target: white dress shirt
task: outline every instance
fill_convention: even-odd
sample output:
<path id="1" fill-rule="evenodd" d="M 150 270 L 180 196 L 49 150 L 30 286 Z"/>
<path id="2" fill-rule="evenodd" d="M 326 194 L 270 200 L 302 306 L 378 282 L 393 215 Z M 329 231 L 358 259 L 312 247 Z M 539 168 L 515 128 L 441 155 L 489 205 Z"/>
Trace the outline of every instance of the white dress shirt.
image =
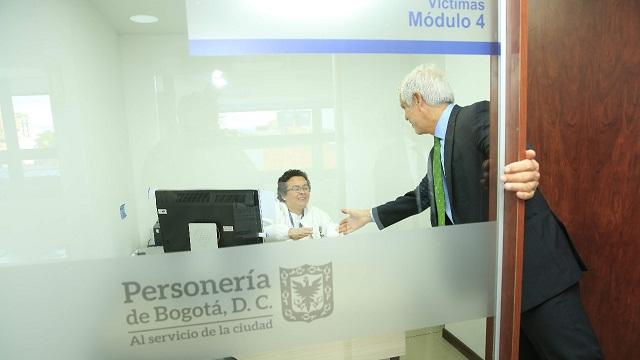
<path id="1" fill-rule="evenodd" d="M 318 239 L 325 237 L 335 237 L 339 235 L 337 230 L 338 224 L 334 223 L 326 213 L 318 208 L 308 204 L 303 211 L 303 215 L 298 215 L 289 211 L 285 203 L 277 200 L 275 215 L 275 220 L 273 224 L 265 226 L 265 234 L 266 232 L 265 242 L 270 242 L 291 240 L 288 235 L 288 231 L 293 228 L 308 227 L 313 228 L 313 234 L 300 240 L 311 238 Z"/>

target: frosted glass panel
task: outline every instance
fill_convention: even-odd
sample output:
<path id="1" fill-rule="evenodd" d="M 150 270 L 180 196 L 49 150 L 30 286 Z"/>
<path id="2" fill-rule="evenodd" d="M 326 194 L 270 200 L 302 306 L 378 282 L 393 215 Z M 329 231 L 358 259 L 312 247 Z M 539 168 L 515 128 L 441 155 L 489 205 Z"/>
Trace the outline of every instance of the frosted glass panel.
<path id="1" fill-rule="evenodd" d="M 360 337 L 373 336 L 492 315 L 494 296 L 495 223 L 484 223 L 417 231 L 391 232 L 298 242 L 285 242 L 198 252 L 143 256 L 97 261 L 83 261 L 0 268 L 0 281 L 5 295 L 0 298 L 0 309 L 5 309 L 0 327 L 0 356 L 4 359 L 45 357 L 52 353 L 65 358 L 165 359 L 215 358 L 230 355 L 241 356 L 272 350 Z M 55 330 L 63 323 L 64 331 Z"/>

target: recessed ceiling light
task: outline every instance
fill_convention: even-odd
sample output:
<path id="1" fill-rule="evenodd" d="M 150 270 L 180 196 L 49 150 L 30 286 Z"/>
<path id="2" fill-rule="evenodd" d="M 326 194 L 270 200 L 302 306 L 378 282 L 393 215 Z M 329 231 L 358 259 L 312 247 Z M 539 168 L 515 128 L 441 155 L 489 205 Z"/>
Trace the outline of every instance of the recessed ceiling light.
<path id="1" fill-rule="evenodd" d="M 136 15 L 129 17 L 132 22 L 145 24 L 154 23 L 160 20 L 157 17 L 149 15 L 139 14 L 141 15 Z"/>

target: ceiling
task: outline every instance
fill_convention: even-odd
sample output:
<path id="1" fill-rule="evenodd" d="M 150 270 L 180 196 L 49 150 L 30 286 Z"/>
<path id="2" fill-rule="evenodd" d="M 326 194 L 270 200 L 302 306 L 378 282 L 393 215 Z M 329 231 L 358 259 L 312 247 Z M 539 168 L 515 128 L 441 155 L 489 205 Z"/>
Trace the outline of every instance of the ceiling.
<path id="1" fill-rule="evenodd" d="M 129 34 L 187 34 L 187 28 L 185 0 L 88 0 L 102 13 L 118 34 L 122 35 Z M 152 15 L 159 18 L 158 22 L 151 24 L 140 24 L 132 22 L 128 17 L 139 14 Z"/>

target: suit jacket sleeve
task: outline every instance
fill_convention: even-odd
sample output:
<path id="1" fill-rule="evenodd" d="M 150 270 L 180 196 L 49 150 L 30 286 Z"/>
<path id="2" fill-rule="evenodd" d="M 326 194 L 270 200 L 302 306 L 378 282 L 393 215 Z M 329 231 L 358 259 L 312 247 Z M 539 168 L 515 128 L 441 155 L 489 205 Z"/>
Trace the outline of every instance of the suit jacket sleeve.
<path id="1" fill-rule="evenodd" d="M 373 218 L 380 230 L 413 215 L 420 213 L 430 206 L 429 184 L 428 175 L 425 175 L 418 186 L 413 190 L 393 200 L 372 209 Z"/>
<path id="2" fill-rule="evenodd" d="M 551 298 L 579 281 L 582 274 L 586 269 L 585 265 L 574 246 L 564 225 L 553 213 L 543 196 L 541 191 L 537 190 L 532 198 L 525 202 L 525 225 L 522 282 L 522 297 L 521 310 L 525 311 Z"/>

